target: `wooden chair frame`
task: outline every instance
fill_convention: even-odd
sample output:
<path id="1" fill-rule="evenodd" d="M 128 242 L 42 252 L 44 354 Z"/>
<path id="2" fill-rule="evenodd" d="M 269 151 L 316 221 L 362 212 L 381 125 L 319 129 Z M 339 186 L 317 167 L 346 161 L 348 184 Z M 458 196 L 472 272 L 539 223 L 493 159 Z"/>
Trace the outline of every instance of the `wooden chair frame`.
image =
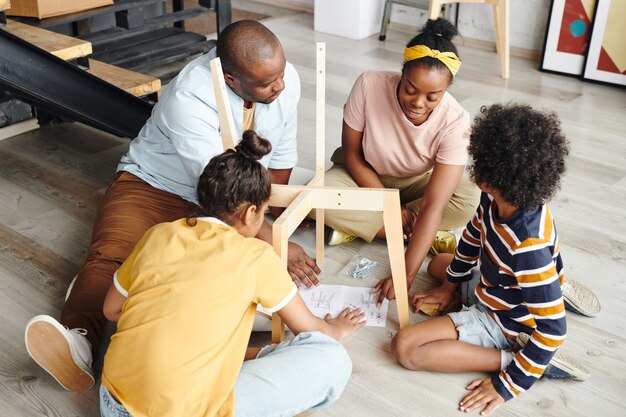
<path id="1" fill-rule="evenodd" d="M 312 210 L 316 210 L 316 253 L 317 263 L 321 266 L 324 261 L 324 209 L 343 210 L 377 211 L 382 212 L 387 241 L 391 270 L 396 296 L 400 329 L 409 325 L 408 296 L 406 282 L 406 273 L 399 191 L 395 189 L 383 189 L 326 187 L 324 183 L 325 163 L 324 165 L 325 127 L 325 43 L 317 43 L 316 91 L 316 168 L 314 178 L 306 185 L 273 185 L 270 200 L 270 206 L 285 208 L 284 212 L 274 221 L 272 229 L 274 249 L 286 267 L 287 261 L 288 239 L 306 217 Z M 222 138 L 225 149 L 235 147 L 235 128 L 228 100 L 227 91 L 219 58 L 211 61 L 212 76 L 217 103 Z M 272 342 L 277 343 L 284 339 L 284 326 L 278 315 L 272 314 Z"/>

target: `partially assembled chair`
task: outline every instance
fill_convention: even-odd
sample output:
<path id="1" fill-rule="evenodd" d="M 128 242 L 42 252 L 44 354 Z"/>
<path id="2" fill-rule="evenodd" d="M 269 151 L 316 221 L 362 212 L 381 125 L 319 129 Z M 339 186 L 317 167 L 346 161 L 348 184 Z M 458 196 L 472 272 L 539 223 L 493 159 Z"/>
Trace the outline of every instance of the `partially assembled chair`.
<path id="1" fill-rule="evenodd" d="M 316 253 L 317 263 L 321 266 L 324 261 L 324 210 L 361 210 L 382 211 L 387 239 L 392 277 L 395 289 L 400 329 L 409 325 L 408 299 L 399 193 L 397 189 L 377 189 L 324 187 L 325 166 L 324 161 L 325 131 L 325 43 L 317 43 L 316 92 L 316 166 L 314 178 L 306 185 L 273 185 L 270 200 L 270 206 L 286 208 L 284 212 L 273 223 L 273 247 L 287 267 L 287 250 L 289 237 L 312 210 L 316 210 Z M 224 149 L 234 148 L 236 135 L 225 83 L 219 57 L 211 61 L 211 68 L 218 109 L 218 113 Z M 276 343 L 284 340 L 284 325 L 277 314 L 272 314 L 272 341 Z"/>

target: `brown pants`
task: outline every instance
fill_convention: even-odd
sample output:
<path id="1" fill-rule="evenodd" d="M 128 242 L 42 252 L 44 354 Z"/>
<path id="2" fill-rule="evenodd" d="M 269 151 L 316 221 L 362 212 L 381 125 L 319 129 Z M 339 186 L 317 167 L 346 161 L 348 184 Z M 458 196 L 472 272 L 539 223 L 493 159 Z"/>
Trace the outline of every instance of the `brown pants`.
<path id="1" fill-rule="evenodd" d="M 61 313 L 60 323 L 69 328 L 83 328 L 87 330 L 87 337 L 94 348 L 98 345 L 107 320 L 103 314 L 103 303 L 107 292 L 112 283 L 114 273 L 133 250 L 136 243 L 148 229 L 159 223 L 172 221 L 185 217 L 195 206 L 191 203 L 171 193 L 156 189 L 137 177 L 127 172 L 119 172 L 107 190 L 97 215 L 86 259 L 78 274 L 70 295 Z"/>

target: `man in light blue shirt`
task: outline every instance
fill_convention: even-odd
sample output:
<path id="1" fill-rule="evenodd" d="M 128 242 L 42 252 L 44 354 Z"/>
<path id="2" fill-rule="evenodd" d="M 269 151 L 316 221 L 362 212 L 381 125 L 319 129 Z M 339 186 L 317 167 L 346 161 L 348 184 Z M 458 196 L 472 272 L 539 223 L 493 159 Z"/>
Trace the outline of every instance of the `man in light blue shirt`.
<path id="1" fill-rule="evenodd" d="M 237 134 L 240 138 L 244 130 L 252 129 L 272 143 L 272 152 L 260 161 L 271 171 L 273 183 L 286 184 L 297 161 L 296 133 L 297 123 L 297 105 L 300 95 L 300 81 L 294 67 L 286 61 L 279 41 L 271 31 L 257 21 L 240 21 L 230 25 L 220 34 L 216 49 L 188 64 L 164 90 L 149 119 L 120 162 L 117 175 L 107 190 L 98 212 L 86 260 L 76 278 L 59 320 L 43 315 L 33 318 L 27 325 L 25 338 L 29 354 L 65 388 L 72 391 L 90 388 L 95 383 L 91 367 L 93 346 L 98 346 L 107 321 L 102 312 L 103 302 L 115 272 L 147 230 L 157 224 L 193 215 L 196 205 L 196 187 L 199 176 L 210 159 L 223 151 L 209 61 L 218 55 L 221 60 Z M 318 284 L 319 268 L 300 246 L 290 242 L 288 268 L 293 280 L 309 286 Z M 270 225 L 264 224 L 257 237 L 270 242 L 272 237 Z"/>
<path id="2" fill-rule="evenodd" d="M 223 152 L 216 102 L 209 62 L 217 56 L 217 48 L 188 64 L 164 90 L 150 117 L 136 139 L 132 141 L 128 153 L 122 157 L 118 170 L 132 173 L 154 187 L 180 196 L 189 201 L 196 202 L 196 187 L 199 176 L 212 157 Z M 254 124 L 252 130 L 272 143 L 272 152 L 261 160 L 262 164 L 271 170 L 291 170 L 297 163 L 296 131 L 297 127 L 297 106 L 300 96 L 300 80 L 294 67 L 285 61 L 281 51 L 280 68 L 273 73 L 280 71 L 278 79 L 269 81 L 277 84 L 270 94 L 271 101 L 264 103 L 257 99 L 244 100 L 245 92 L 233 91 L 233 76 L 227 73 L 224 78 L 229 86 L 228 94 L 236 130 L 237 138 L 242 136 L 243 113 L 245 104 L 254 102 Z"/>

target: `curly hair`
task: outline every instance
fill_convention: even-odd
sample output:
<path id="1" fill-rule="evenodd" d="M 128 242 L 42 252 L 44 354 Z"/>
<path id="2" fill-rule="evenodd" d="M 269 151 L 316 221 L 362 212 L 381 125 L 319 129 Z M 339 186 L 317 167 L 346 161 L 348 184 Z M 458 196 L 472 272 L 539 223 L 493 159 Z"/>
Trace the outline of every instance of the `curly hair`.
<path id="1" fill-rule="evenodd" d="M 244 132 L 242 140 L 236 147 L 212 158 L 200 176 L 197 187 L 197 193 L 199 208 L 197 215 L 206 216 L 212 216 L 224 220 L 228 223 L 242 208 L 252 205 L 259 207 L 269 199 L 271 190 L 271 180 L 269 172 L 257 161 L 270 152 L 272 147 L 270 142 L 258 136 L 255 132 L 249 130 Z"/>
<path id="2" fill-rule="evenodd" d="M 432 49 L 442 52 L 454 52 L 458 57 L 458 51 L 452 39 L 460 34 L 457 29 L 452 23 L 442 17 L 435 20 L 428 20 L 422 28 L 419 34 L 412 38 L 406 45 L 407 48 L 417 45 L 425 45 Z M 423 66 L 449 72 L 445 66 L 440 60 L 430 57 L 424 57 L 406 62 L 403 66 L 402 71 L 414 65 L 419 66 Z M 454 77 L 450 72 L 450 83 Z"/>
<path id="3" fill-rule="evenodd" d="M 560 187 L 560 176 L 565 170 L 565 158 L 569 152 L 569 143 L 561 131 L 560 122 L 556 114 L 552 112 L 539 112 L 528 105 L 511 103 L 506 105 L 498 104 L 487 107 L 483 106 L 474 121 L 468 151 L 474 162 L 469 169 L 472 180 L 479 185 L 485 185 L 498 191 L 506 202 L 522 210 L 531 209 L 539 206 L 548 201 Z"/>

